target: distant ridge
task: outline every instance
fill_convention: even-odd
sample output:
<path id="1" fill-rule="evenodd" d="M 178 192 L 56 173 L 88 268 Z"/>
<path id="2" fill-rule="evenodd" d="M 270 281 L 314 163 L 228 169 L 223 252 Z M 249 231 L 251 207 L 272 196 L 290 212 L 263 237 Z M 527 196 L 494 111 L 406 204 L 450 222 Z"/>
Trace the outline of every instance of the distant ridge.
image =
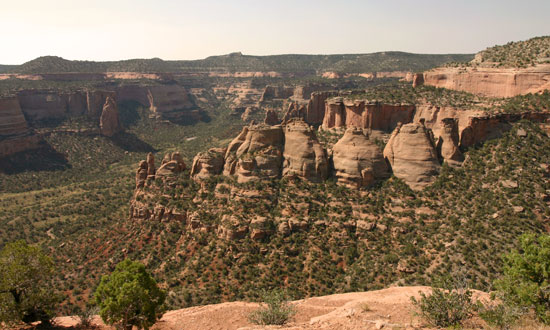
<path id="1" fill-rule="evenodd" d="M 33 74 L 48 73 L 78 72 L 82 73 L 119 72 L 187 72 L 210 71 L 266 71 L 289 72 L 318 72 L 333 71 L 351 73 L 390 71 L 421 71 L 450 62 L 465 62 L 473 59 L 474 54 L 417 54 L 393 51 L 364 54 L 316 55 L 304 55 L 296 54 L 263 56 L 245 55 L 239 52 L 218 56 L 211 56 L 201 60 L 166 61 L 158 58 L 100 62 L 88 61 L 74 61 L 55 56 L 43 56 L 20 65 L 8 66 L 0 65 L 0 72 Z"/>

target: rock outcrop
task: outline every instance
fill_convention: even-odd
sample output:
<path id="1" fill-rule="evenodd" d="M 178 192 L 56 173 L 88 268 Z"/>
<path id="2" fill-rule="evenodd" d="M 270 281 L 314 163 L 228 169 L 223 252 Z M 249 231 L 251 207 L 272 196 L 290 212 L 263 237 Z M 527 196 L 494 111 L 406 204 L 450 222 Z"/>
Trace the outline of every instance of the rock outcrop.
<path id="1" fill-rule="evenodd" d="M 440 157 L 442 160 L 452 166 L 458 166 L 464 161 L 464 157 L 462 153 L 459 148 L 459 143 L 458 124 L 456 119 L 452 118 L 444 118 L 442 122 L 436 147 Z"/>
<path id="2" fill-rule="evenodd" d="M 445 67 L 433 69 L 422 74 L 422 77 L 417 77 L 413 82 L 414 87 L 422 84 L 473 93 L 491 97 L 510 97 L 530 93 L 537 93 L 550 88 L 550 64 L 542 64 L 526 68 L 500 68 L 473 66 L 471 67 Z"/>
<path id="3" fill-rule="evenodd" d="M 185 170 L 186 166 L 180 153 L 178 152 L 174 152 L 168 153 L 164 156 L 161 166 L 156 170 L 155 176 L 156 178 L 163 177 L 169 177 L 181 172 Z"/>
<path id="4" fill-rule="evenodd" d="M 415 105 L 399 104 L 385 104 L 378 102 L 369 102 L 365 100 L 357 99 L 349 99 L 338 97 L 327 100 L 323 124 L 324 129 L 352 127 L 365 128 L 375 130 L 389 131 L 393 130 L 399 122 L 406 123 L 413 121 L 415 110 Z"/>
<path id="5" fill-rule="evenodd" d="M 439 172 L 440 166 L 432 135 L 430 131 L 421 123 L 409 123 L 402 126 L 398 125 L 393 132 L 383 152 L 384 156 L 388 161 L 392 168 L 393 172 L 396 177 L 401 179 L 414 190 L 420 190 L 434 182 Z"/>
<path id="6" fill-rule="evenodd" d="M 29 128 L 26 120 L 20 107 L 18 99 L 15 97 L 9 97 L 7 98 L 0 98 L 0 158 L 19 152 L 36 148 L 38 148 L 41 138 L 37 135 Z"/>
<path id="7" fill-rule="evenodd" d="M 267 85 L 264 90 L 258 103 L 262 104 L 276 99 L 286 99 L 294 95 L 294 87 L 288 86 L 277 86 Z"/>
<path id="8" fill-rule="evenodd" d="M 224 175 L 235 175 L 238 182 L 245 182 L 262 179 L 272 179 L 280 176 L 283 151 L 283 141 L 284 139 L 282 127 L 277 126 L 253 125 L 243 129 L 240 135 L 230 143 L 226 153 L 224 171 Z"/>
<path id="9" fill-rule="evenodd" d="M 224 165 L 224 156 L 226 152 L 226 148 L 212 148 L 207 151 L 198 153 L 195 157 L 192 165 L 190 174 L 192 178 L 198 181 L 205 180 L 215 175 L 218 175 L 222 173 Z"/>
<path id="10" fill-rule="evenodd" d="M 274 125 L 278 125 L 281 123 L 278 117 L 278 115 L 276 111 L 272 109 L 267 109 L 266 112 L 264 122 L 264 124 L 274 126 Z"/>
<path id="11" fill-rule="evenodd" d="M 307 106 L 305 117 L 306 122 L 311 125 L 318 125 L 322 124 L 325 114 L 325 103 L 327 99 L 333 97 L 337 96 L 338 92 L 334 91 L 317 91 L 311 93 L 311 96 Z"/>
<path id="12" fill-rule="evenodd" d="M 324 180 L 328 177 L 328 162 L 326 152 L 318 141 L 315 133 L 309 125 L 301 120 L 293 120 L 284 127 L 284 153 L 283 176 L 290 177 L 300 177 L 313 182 L 320 182 Z"/>
<path id="13" fill-rule="evenodd" d="M 383 154 L 379 147 L 364 134 L 362 129 L 351 127 L 346 130 L 342 138 L 333 146 L 333 154 L 334 172 L 339 184 L 344 185 L 350 188 L 359 188 L 372 185 L 375 181 L 389 177 L 389 169 L 384 159 Z"/>
<path id="14" fill-rule="evenodd" d="M 195 105 L 186 89 L 180 85 L 173 84 L 169 85 L 150 86 L 147 91 L 147 95 L 151 113 L 156 117 L 168 119 L 179 119 L 183 117 L 190 117 L 195 120 L 200 120 L 201 117 L 199 112 L 195 109 Z"/>
<path id="15" fill-rule="evenodd" d="M 106 101 L 103 107 L 103 110 L 100 117 L 100 130 L 101 134 L 105 136 L 110 137 L 114 136 L 118 132 L 122 131 L 122 127 L 120 121 L 117 106 L 115 101 L 112 97 L 107 97 Z"/>

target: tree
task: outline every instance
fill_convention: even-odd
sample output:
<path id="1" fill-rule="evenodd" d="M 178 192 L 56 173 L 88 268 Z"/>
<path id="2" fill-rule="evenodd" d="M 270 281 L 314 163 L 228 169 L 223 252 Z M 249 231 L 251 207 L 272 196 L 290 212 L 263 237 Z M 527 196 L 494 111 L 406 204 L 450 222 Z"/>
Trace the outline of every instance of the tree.
<path id="1" fill-rule="evenodd" d="M 550 235 L 543 235 L 537 236 L 533 234 L 525 234 L 520 237 L 520 251 L 514 251 L 504 256 L 503 277 L 495 281 L 495 286 L 502 294 L 503 299 L 508 303 L 518 306 L 533 307 L 537 316 L 542 323 L 550 324 Z"/>
<path id="2" fill-rule="evenodd" d="M 0 252 L 0 322 L 13 323 L 22 321 L 28 323 L 38 321 L 48 324 L 54 313 L 58 298 L 54 293 L 53 286 L 51 282 L 54 269 L 54 264 L 51 258 L 45 255 L 38 247 L 30 246 L 23 240 L 7 244 Z"/>
<path id="3" fill-rule="evenodd" d="M 140 329 L 148 329 L 152 325 L 162 316 L 164 308 L 163 304 L 166 296 L 165 292 L 159 288 L 156 282 L 153 278 L 146 270 L 143 264 L 129 260 L 125 260 L 118 264 L 112 274 L 103 276 L 99 285 L 94 295 L 94 300 L 100 309 L 100 315 L 106 324 L 114 325 L 118 328 L 127 329 L 131 329 L 134 325 Z"/>

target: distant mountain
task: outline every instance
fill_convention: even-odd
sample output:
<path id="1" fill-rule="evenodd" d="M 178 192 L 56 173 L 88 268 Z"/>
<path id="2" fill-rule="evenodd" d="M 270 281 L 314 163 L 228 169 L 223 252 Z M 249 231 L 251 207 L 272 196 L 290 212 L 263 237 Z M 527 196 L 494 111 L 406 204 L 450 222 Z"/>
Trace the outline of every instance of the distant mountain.
<path id="1" fill-rule="evenodd" d="M 158 58 L 148 59 L 136 59 L 120 61 L 97 62 L 89 61 L 73 61 L 54 56 L 46 56 L 38 58 L 17 66 L 0 66 L 0 70 L 4 70 L 15 73 L 49 73 L 72 72 L 166 72 L 211 71 L 215 70 L 228 71 L 266 71 L 289 72 L 315 72 L 334 71 L 350 73 L 385 71 L 421 71 L 450 62 L 466 62 L 473 59 L 473 54 L 448 54 L 444 55 L 422 54 L 416 54 L 401 52 L 381 52 L 368 54 L 316 55 L 301 55 L 297 54 L 262 56 L 243 55 L 242 53 L 235 53 L 219 56 L 212 56 L 202 60 L 180 61 L 164 61 Z"/>
<path id="2" fill-rule="evenodd" d="M 0 73 L 5 73 L 11 70 L 12 70 L 18 66 L 15 65 L 0 65 Z"/>

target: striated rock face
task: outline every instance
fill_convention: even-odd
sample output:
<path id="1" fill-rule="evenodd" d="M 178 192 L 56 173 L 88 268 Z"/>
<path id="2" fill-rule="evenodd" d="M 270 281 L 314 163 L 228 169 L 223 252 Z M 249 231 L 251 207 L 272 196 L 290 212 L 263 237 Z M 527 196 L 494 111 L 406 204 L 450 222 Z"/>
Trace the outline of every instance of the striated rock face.
<path id="1" fill-rule="evenodd" d="M 526 68 L 501 68 L 479 67 L 445 67 L 433 69 L 423 73 L 422 78 L 418 77 L 414 82 L 414 87 L 422 83 L 430 86 L 441 87 L 473 93 L 491 97 L 510 97 L 530 93 L 537 93 L 550 88 L 550 64 L 542 64 Z"/>
<path id="2" fill-rule="evenodd" d="M 284 153 L 283 176 L 287 176 L 291 177 L 295 176 L 300 177 L 313 182 L 320 182 L 326 179 L 328 175 L 328 162 L 326 153 L 318 141 L 315 133 L 309 125 L 303 121 L 299 120 L 293 120 L 285 126 L 284 133 Z"/>
<path id="3" fill-rule="evenodd" d="M 366 136 L 361 129 L 352 127 L 347 129 L 344 135 L 333 147 L 333 157 L 334 169 L 338 184 L 344 185 L 350 188 L 359 188 L 371 185 L 377 180 L 389 177 L 389 170 L 384 158 L 383 154 L 379 147 Z"/>
<path id="4" fill-rule="evenodd" d="M 420 190 L 434 182 L 439 172 L 440 166 L 436 150 L 434 146 L 433 138 L 428 129 L 422 124 L 414 123 L 410 123 L 402 126 L 398 126 L 393 132 L 383 152 L 384 156 L 391 165 L 394 175 L 402 180 L 414 190 Z"/>
<path id="5" fill-rule="evenodd" d="M 335 91 L 322 91 L 320 92 L 312 92 L 306 111 L 305 120 L 308 124 L 313 125 L 318 125 L 323 123 L 323 119 L 325 114 L 325 103 L 328 98 L 335 97 L 338 93 Z"/>
<path id="6" fill-rule="evenodd" d="M 116 103 L 113 98 L 107 97 L 106 101 L 103 107 L 103 110 L 100 117 L 100 131 L 102 135 L 110 137 L 114 136 L 118 132 L 122 131 L 122 127 L 119 118 L 118 111 Z"/>
<path id="7" fill-rule="evenodd" d="M 345 124 L 345 111 L 343 99 L 342 97 L 338 97 L 326 100 L 326 104 L 325 113 L 322 126 L 324 129 L 339 127 L 343 127 Z"/>
<path id="8" fill-rule="evenodd" d="M 20 107 L 18 99 L 16 97 L 0 98 L 0 158 L 19 152 L 36 148 L 38 148 L 41 138 L 30 130 Z"/>
<path id="9" fill-rule="evenodd" d="M 274 125 L 278 125 L 280 124 L 280 120 L 279 119 L 276 111 L 272 109 L 267 109 L 266 112 L 264 122 L 264 124 L 273 126 Z"/>
<path id="10" fill-rule="evenodd" d="M 18 99 L 14 97 L 0 99 L 0 136 L 12 136 L 16 135 L 27 134 L 29 130 L 28 126 L 22 111 L 20 107 Z"/>
<path id="11" fill-rule="evenodd" d="M 190 174 L 192 178 L 198 181 L 204 180 L 209 178 L 212 176 L 221 174 L 223 170 L 224 164 L 224 156 L 226 152 L 226 148 L 211 148 L 206 152 L 202 152 L 197 154 L 194 159 L 192 165 Z"/>
<path id="12" fill-rule="evenodd" d="M 456 119 L 458 127 L 459 136 L 462 131 L 467 127 L 471 117 L 482 117 L 486 115 L 482 110 L 466 109 L 462 109 L 451 107 L 442 107 L 424 103 L 417 106 L 416 112 L 414 116 L 413 122 L 418 123 L 423 121 L 426 127 L 432 130 L 436 139 L 438 138 L 442 128 L 443 119 L 448 118 Z"/>
<path id="13" fill-rule="evenodd" d="M 284 138 L 281 126 L 271 126 L 255 125 L 244 129 L 241 133 L 229 146 L 227 150 L 225 160 L 224 175 L 237 175 L 237 182 L 246 182 L 254 180 L 275 178 L 280 176 L 281 170 L 283 143 Z"/>
<path id="14" fill-rule="evenodd" d="M 155 174 L 156 178 L 161 177 L 169 177 L 181 172 L 185 170 L 186 166 L 180 153 L 178 152 L 174 152 L 168 153 L 164 156 L 161 166 L 157 169 Z"/>
<path id="15" fill-rule="evenodd" d="M 241 119 L 244 121 L 249 121 L 253 118 L 250 117 L 259 110 L 257 107 L 246 107 L 246 108 L 242 115 L 241 114 Z"/>
<path id="16" fill-rule="evenodd" d="M 19 101 L 21 108 L 27 119 L 32 122 L 48 119 L 58 119 L 63 118 L 68 115 L 86 115 L 95 118 L 99 118 L 103 110 L 103 107 L 108 97 L 115 98 L 115 92 L 98 90 L 90 91 L 78 91 L 66 93 L 50 90 L 25 90 L 17 93 L 17 97 Z"/>
<path id="17" fill-rule="evenodd" d="M 366 128 L 375 130 L 390 131 L 400 122 L 407 123 L 413 120 L 415 109 L 415 105 L 405 105 L 399 104 L 395 105 L 389 104 L 383 104 L 378 102 L 368 103 L 364 100 L 355 100 L 338 97 L 326 101 L 325 115 L 323 122 L 323 129 L 346 127 L 351 127 Z"/>
<path id="18" fill-rule="evenodd" d="M 195 104 L 193 103 L 187 90 L 181 86 L 173 84 L 174 85 L 168 85 L 152 86 L 148 88 L 147 95 L 150 107 L 150 111 L 156 116 L 169 119 L 177 119 L 186 116 L 190 116 L 197 120 L 200 120 L 200 112 L 191 110 L 195 108 Z"/>
<path id="19" fill-rule="evenodd" d="M 462 153 L 459 149 L 459 143 L 458 124 L 456 119 L 452 118 L 444 118 L 442 122 L 438 140 L 437 141 L 437 150 L 442 160 L 452 166 L 458 166 L 464 161 L 464 157 Z"/>

